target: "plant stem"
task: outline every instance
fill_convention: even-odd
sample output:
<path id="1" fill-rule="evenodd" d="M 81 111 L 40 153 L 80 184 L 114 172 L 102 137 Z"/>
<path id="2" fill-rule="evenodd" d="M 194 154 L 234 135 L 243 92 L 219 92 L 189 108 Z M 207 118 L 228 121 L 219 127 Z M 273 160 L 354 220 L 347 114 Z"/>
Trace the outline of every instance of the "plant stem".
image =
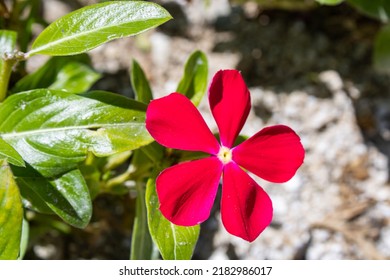
<path id="1" fill-rule="evenodd" d="M 109 180 L 106 184 L 106 189 L 109 190 L 110 190 L 115 186 L 123 184 L 124 182 L 130 179 L 132 174 L 129 172 L 127 171 Z"/>
<path id="2" fill-rule="evenodd" d="M 14 52 L 4 53 L 2 57 L 0 57 L 0 103 L 4 101 L 7 95 L 9 81 L 13 66 L 18 62 L 26 60 L 27 57 L 25 53 L 18 51 L 12 51 Z"/>
<path id="3" fill-rule="evenodd" d="M 10 77 L 12 70 L 13 65 L 15 64 L 16 60 L 11 60 L 3 59 L 0 64 L 0 102 L 3 102 L 6 97 L 8 88 L 8 85 Z"/>

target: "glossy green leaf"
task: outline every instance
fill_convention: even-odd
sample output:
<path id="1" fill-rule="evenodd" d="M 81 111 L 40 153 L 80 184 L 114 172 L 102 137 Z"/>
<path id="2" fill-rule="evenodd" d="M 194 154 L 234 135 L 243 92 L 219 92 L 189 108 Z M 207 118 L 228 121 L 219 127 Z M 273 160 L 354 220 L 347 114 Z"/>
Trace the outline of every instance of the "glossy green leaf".
<path id="1" fill-rule="evenodd" d="M 78 163 L 84 160 L 89 151 L 98 156 L 107 156 L 115 153 L 138 148 L 153 141 L 145 127 L 145 115 L 146 105 L 124 97 L 106 92 L 98 91 L 88 93 L 81 95 L 76 95 L 61 91 L 43 89 L 39 89 L 12 95 L 0 106 L 0 137 L 9 144 L 21 155 L 24 160 L 46 177 L 53 177 L 76 168 Z"/>
<path id="2" fill-rule="evenodd" d="M 15 149 L 2 139 L 0 137 L 0 160 L 5 159 L 10 163 L 17 166 L 25 166 L 24 162 L 22 158 L 17 152 Z"/>
<path id="3" fill-rule="evenodd" d="M 343 0 L 317 0 L 315 1 L 323 5 L 337 5 L 345 1 Z"/>
<path id="4" fill-rule="evenodd" d="M 45 203 L 47 208 L 49 208 L 66 222 L 76 227 L 83 228 L 88 224 L 92 214 L 92 205 L 87 185 L 80 171 L 76 169 L 54 179 L 48 179 L 43 177 L 38 174 L 35 175 L 27 174 L 28 175 L 15 173 L 17 183 L 18 183 L 21 189 L 24 189 L 23 194 L 24 195 L 28 192 L 30 196 L 30 201 L 34 203 L 39 201 L 40 204 Z M 34 193 L 35 197 L 31 200 L 31 193 Z M 43 206 L 39 204 L 40 210 Z"/>
<path id="5" fill-rule="evenodd" d="M 19 191 L 10 168 L 4 160 L 0 160 L 0 259 L 17 259 L 19 255 L 21 240 L 23 215 L 23 210 Z"/>
<path id="6" fill-rule="evenodd" d="M 53 57 L 50 59 L 36 71 L 24 77 L 18 81 L 11 91 L 14 93 L 42 88 L 50 88 L 64 90 L 74 93 L 79 93 L 84 92 L 89 89 L 96 80 L 100 78 L 100 74 L 92 70 L 89 66 L 90 61 L 86 54 L 67 57 Z"/>
<path id="7" fill-rule="evenodd" d="M 159 209 L 159 203 L 156 191 L 155 181 L 157 173 L 150 178 L 147 183 L 146 194 L 146 201 L 148 220 L 149 230 L 153 240 L 157 246 L 164 260 L 186 260 L 191 259 L 193 252 L 199 236 L 200 226 L 186 227 L 178 226 L 173 224 L 162 215 Z"/>
<path id="8" fill-rule="evenodd" d="M 385 25 L 380 31 L 377 35 L 375 41 L 373 55 L 373 59 L 374 67 L 378 70 L 384 72 L 390 73 L 390 25 Z"/>
<path id="9" fill-rule="evenodd" d="M 148 260 L 152 259 L 153 255 L 153 243 L 149 231 L 148 226 L 146 205 L 145 198 L 145 189 L 141 182 L 136 182 L 137 195 L 136 202 L 136 208 L 135 217 L 132 236 L 132 241 L 130 259 L 135 260 Z"/>
<path id="10" fill-rule="evenodd" d="M 390 1 L 386 0 L 347 0 L 351 5 L 357 8 L 357 9 L 371 17 L 376 18 L 382 21 L 383 22 L 388 22 L 390 17 Z"/>
<path id="11" fill-rule="evenodd" d="M 36 39 L 33 43 L 32 48 L 28 55 L 43 54 L 55 56 L 68 55 L 76 54 L 85 52 L 114 39 L 135 35 L 159 25 L 171 19 L 170 14 L 164 9 L 158 5 L 153 3 L 141 1 L 111 1 L 88 6 L 68 14 L 49 25 Z"/>
<path id="12" fill-rule="evenodd" d="M 185 95 L 193 102 L 197 107 L 205 93 L 207 88 L 208 76 L 208 64 L 206 55 L 200 51 L 195 51 L 189 58 L 186 63 L 183 76 L 180 82 L 176 91 Z"/>
<path id="13" fill-rule="evenodd" d="M 15 177 L 15 179 L 19 187 L 20 195 L 21 193 L 23 207 L 40 213 L 49 214 L 54 214 L 54 213 L 47 204 L 38 193 L 33 190 L 27 183 L 26 185 L 26 180 L 39 180 L 37 179 L 45 180 L 42 176 L 30 166 L 27 166 L 23 168 L 19 167 L 13 166 L 12 171 Z M 44 184 L 47 184 L 47 179 Z"/>
<path id="14" fill-rule="evenodd" d="M 148 104 L 153 98 L 152 92 L 148 81 L 143 70 L 136 60 L 133 60 L 131 70 L 131 83 L 137 100 L 144 103 Z"/>

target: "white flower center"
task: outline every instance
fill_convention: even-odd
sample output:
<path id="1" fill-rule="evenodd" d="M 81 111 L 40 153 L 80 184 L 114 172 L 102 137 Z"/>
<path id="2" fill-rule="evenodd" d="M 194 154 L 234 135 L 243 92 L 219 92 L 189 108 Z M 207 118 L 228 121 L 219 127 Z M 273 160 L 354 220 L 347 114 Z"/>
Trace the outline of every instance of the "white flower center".
<path id="1" fill-rule="evenodd" d="M 223 164 L 225 164 L 229 163 L 232 159 L 232 153 L 230 149 L 226 147 L 221 147 L 219 152 L 217 156 L 221 160 Z"/>

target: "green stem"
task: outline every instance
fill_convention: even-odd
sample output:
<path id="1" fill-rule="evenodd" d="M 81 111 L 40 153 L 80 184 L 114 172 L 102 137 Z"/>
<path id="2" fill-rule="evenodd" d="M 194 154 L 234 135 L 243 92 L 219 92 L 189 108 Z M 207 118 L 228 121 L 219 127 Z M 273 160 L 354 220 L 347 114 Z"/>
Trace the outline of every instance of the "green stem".
<path id="1" fill-rule="evenodd" d="M 132 174 L 129 172 L 127 171 L 109 180 L 108 181 L 106 185 L 106 189 L 109 190 L 110 190 L 115 186 L 123 184 L 126 181 L 130 179 Z"/>
<path id="2" fill-rule="evenodd" d="M 12 68 L 16 61 L 14 60 L 10 60 L 4 59 L 3 59 L 1 64 L 0 62 L 0 102 L 2 102 L 5 100 L 7 93 L 9 81 L 12 70 Z"/>

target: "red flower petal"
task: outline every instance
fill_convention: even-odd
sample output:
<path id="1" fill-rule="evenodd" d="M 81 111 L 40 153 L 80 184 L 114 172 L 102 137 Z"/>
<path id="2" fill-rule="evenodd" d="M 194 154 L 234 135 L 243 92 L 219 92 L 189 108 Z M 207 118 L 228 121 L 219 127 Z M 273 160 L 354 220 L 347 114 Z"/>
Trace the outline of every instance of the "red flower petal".
<path id="1" fill-rule="evenodd" d="M 273 210 L 271 200 L 265 191 L 237 165 L 234 163 L 230 163 L 225 166 L 224 170 L 222 192 L 221 213 L 223 225 L 229 233 L 242 238 L 250 242 L 256 239 L 260 234 L 271 222 Z"/>
<path id="2" fill-rule="evenodd" d="M 192 226 L 200 223 L 206 220 L 209 216 L 216 195 L 223 166 L 220 160 L 215 157 L 210 157 L 194 161 L 186 162 L 176 165 L 164 170 L 157 179 L 156 184 L 157 192 L 160 203 L 160 209 L 162 213 L 168 220 L 177 225 L 186 226 Z"/>
<path id="3" fill-rule="evenodd" d="M 168 96 L 151 101 L 147 109 L 146 116 L 146 128 L 155 140 L 162 145 L 170 148 L 194 151 L 201 151 L 213 154 L 217 154 L 219 150 L 219 144 L 218 142 L 206 124 L 200 113 L 190 100 L 183 95 L 178 93 L 173 93 Z"/>
<path id="4" fill-rule="evenodd" d="M 251 172 L 266 180 L 277 183 L 285 182 L 292 178 L 303 162 L 305 152 L 298 135 L 289 127 L 282 125 L 278 125 L 265 128 L 233 149 L 232 153 L 234 162 Z"/>
<path id="5" fill-rule="evenodd" d="M 209 93 L 209 101 L 211 110 L 219 129 L 221 143 L 226 147 L 231 148 L 236 138 L 240 132 L 246 120 L 250 110 L 250 94 L 244 81 L 239 71 L 235 70 L 220 70 L 215 75 L 210 86 Z"/>

